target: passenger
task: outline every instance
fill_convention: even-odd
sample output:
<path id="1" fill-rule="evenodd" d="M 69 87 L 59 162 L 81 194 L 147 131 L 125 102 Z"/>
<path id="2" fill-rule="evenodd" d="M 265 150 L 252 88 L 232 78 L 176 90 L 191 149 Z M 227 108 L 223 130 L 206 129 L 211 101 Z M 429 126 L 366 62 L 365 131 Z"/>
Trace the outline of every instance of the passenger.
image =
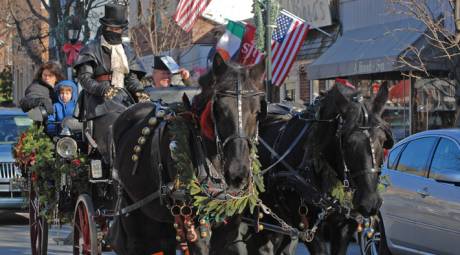
<path id="1" fill-rule="evenodd" d="M 69 80 L 63 80 L 56 85 L 55 89 L 57 96 L 57 102 L 53 104 L 54 114 L 48 116 L 48 124 L 47 128 L 48 134 L 55 135 L 59 134 L 60 130 L 59 125 L 55 122 L 61 123 L 67 117 L 72 117 L 73 115 L 77 100 L 78 94 L 78 90 L 77 86 L 73 81 Z"/>
<path id="2" fill-rule="evenodd" d="M 189 71 L 183 68 L 179 68 L 178 64 L 171 57 L 167 56 L 155 56 L 154 63 L 152 71 L 153 87 L 158 88 L 163 88 L 171 86 L 189 86 L 193 84 L 191 80 Z M 174 82 L 173 75 L 177 75 L 180 74 L 181 81 Z"/>
<path id="3" fill-rule="evenodd" d="M 20 101 L 20 106 L 23 111 L 27 112 L 36 107 L 41 106 L 45 108 L 48 114 L 53 114 L 53 103 L 57 101 L 56 95 L 54 91 L 54 86 L 60 81 L 64 79 L 61 69 L 60 65 L 55 62 L 48 62 L 40 66 L 40 67 L 36 73 L 34 78 L 31 84 L 27 87 L 25 91 L 25 95 Z"/>
<path id="4" fill-rule="evenodd" d="M 105 7 L 105 16 L 100 19 L 102 33 L 94 40 L 88 44 L 80 51 L 79 56 L 74 66 L 76 70 L 78 79 L 83 88 L 84 95 L 83 104 L 86 120 L 93 120 L 93 137 L 97 143 L 98 149 L 103 158 L 105 163 L 109 163 L 109 155 L 111 139 L 111 126 L 119 114 L 125 110 L 129 106 L 135 103 L 134 98 L 138 101 L 146 101 L 150 100 L 149 96 L 144 92 L 143 87 L 139 80 L 145 75 L 145 71 L 141 63 L 130 46 L 122 43 L 122 35 L 123 29 L 127 27 L 128 23 L 126 15 L 126 7 L 118 4 L 107 4 Z"/>

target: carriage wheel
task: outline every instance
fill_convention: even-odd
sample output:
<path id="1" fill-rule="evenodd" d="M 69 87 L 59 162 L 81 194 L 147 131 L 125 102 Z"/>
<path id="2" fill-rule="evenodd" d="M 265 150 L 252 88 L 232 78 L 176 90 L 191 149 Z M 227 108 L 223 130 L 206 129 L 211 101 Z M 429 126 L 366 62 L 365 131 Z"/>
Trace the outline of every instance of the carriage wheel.
<path id="1" fill-rule="evenodd" d="M 46 218 L 40 214 L 43 205 L 40 204 L 39 197 L 36 189 L 31 180 L 30 184 L 29 197 L 29 221 L 30 231 L 31 245 L 32 255 L 47 255 L 48 239 L 48 226 Z"/>
<path id="2" fill-rule="evenodd" d="M 76 205 L 74 217 L 74 225 L 73 229 L 74 233 L 74 244 L 73 253 L 74 255 L 81 254 L 101 254 L 98 248 L 97 235 L 96 224 L 94 220 L 94 209 L 93 204 L 91 199 L 88 195 L 84 194 L 79 196 Z"/>

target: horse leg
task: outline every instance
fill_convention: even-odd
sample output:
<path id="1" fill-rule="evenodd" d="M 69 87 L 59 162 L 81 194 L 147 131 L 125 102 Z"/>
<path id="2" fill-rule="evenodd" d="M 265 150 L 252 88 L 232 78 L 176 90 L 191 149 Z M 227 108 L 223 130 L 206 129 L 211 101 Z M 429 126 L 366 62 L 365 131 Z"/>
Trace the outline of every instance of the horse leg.
<path id="1" fill-rule="evenodd" d="M 314 238 L 311 242 L 304 242 L 304 243 L 308 249 L 310 254 L 313 255 L 325 255 L 329 254 L 328 251 L 327 242 L 324 237 L 323 235 L 323 231 L 321 230 L 317 232 Z"/>
<path id="2" fill-rule="evenodd" d="M 345 255 L 347 251 L 348 246 L 356 229 L 357 225 L 356 223 L 348 220 L 347 220 L 337 224 L 334 224 L 339 227 L 334 230 L 331 230 L 331 254 L 334 255 Z"/>
<path id="3" fill-rule="evenodd" d="M 246 255 L 250 254 L 247 245 L 247 241 L 250 237 L 249 225 L 240 222 L 242 221 L 237 217 L 232 217 L 227 224 L 222 224 L 218 226 L 213 228 L 210 244 L 210 255 L 219 255 L 223 254 L 230 255 Z"/>
<path id="4" fill-rule="evenodd" d="M 127 216 L 122 216 L 124 228 L 126 229 L 127 243 L 127 248 L 128 254 L 137 254 L 141 255 L 146 254 L 151 254 L 162 251 L 164 255 L 175 255 L 176 245 L 175 235 L 170 223 L 163 223 L 151 220 L 148 216 L 144 215 L 139 209 L 131 213 Z"/>
<path id="5" fill-rule="evenodd" d="M 275 243 L 275 248 L 276 254 L 281 255 L 291 255 L 296 254 L 296 250 L 299 243 L 299 242 L 298 238 L 292 238 L 288 236 L 282 235 L 277 235 L 281 237 L 282 237 L 281 242 L 279 245 L 276 245 L 276 244 L 280 242 L 273 242 Z"/>
<path id="6" fill-rule="evenodd" d="M 203 237 L 202 238 L 199 232 L 198 235 L 198 239 L 196 242 L 189 244 L 189 249 L 190 247 L 191 254 L 196 255 L 208 255 L 209 253 L 210 238 L 209 236 Z"/>

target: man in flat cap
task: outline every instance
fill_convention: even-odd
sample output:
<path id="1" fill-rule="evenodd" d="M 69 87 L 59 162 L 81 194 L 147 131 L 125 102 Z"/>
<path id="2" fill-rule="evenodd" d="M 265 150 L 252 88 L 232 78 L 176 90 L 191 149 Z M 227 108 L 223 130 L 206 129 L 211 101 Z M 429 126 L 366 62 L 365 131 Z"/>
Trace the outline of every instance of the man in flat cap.
<path id="1" fill-rule="evenodd" d="M 101 28 L 101 34 L 88 44 L 81 50 L 78 58 L 74 66 L 76 70 L 79 83 L 82 85 L 84 94 L 83 105 L 85 114 L 84 118 L 88 120 L 93 120 L 93 136 L 97 144 L 98 151 L 103 157 L 105 163 L 109 163 L 109 151 L 111 140 L 109 131 L 110 127 L 121 112 L 137 101 L 146 101 L 150 99 L 144 91 L 143 85 L 139 81 L 146 73 L 140 60 L 138 59 L 133 50 L 129 45 L 122 43 L 122 35 L 123 29 L 127 27 L 128 23 L 126 15 L 126 7 L 118 4 L 107 4 L 105 7 L 105 13 L 104 17 L 100 19 Z"/>
<path id="2" fill-rule="evenodd" d="M 153 72 L 152 70 L 153 87 L 158 88 L 163 88 L 171 86 L 180 86 L 182 85 L 189 86 L 193 83 L 190 78 L 190 73 L 186 69 L 180 68 L 174 60 L 169 56 L 155 56 L 154 59 Z M 180 73 L 181 81 L 175 81 L 173 77 L 175 75 L 179 75 Z M 182 83 L 184 84 L 177 84 Z"/>

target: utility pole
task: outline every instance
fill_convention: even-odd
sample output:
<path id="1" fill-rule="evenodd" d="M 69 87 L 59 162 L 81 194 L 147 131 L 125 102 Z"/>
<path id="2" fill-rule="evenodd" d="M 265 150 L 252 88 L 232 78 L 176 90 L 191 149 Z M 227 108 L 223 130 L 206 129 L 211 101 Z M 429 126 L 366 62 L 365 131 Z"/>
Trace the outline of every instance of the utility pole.
<path id="1" fill-rule="evenodd" d="M 455 0 L 455 17 L 456 36 L 456 42 L 459 43 L 460 41 L 460 0 Z"/>
<path id="2" fill-rule="evenodd" d="M 460 61 L 458 56 L 454 57 L 457 59 L 454 63 L 454 67 L 453 68 L 454 72 L 454 76 L 456 87 L 455 100 L 456 98 L 456 108 L 457 106 L 455 117 L 455 127 L 460 127 L 460 81 L 459 83 L 460 78 L 460 76 L 459 78 L 460 72 L 458 71 L 457 71 L 460 67 L 456 66 Z M 460 42 L 460 0 L 455 0 L 454 13 L 456 31 L 455 34 L 455 40 L 457 44 Z"/>
<path id="3" fill-rule="evenodd" d="M 266 0 L 265 3 L 266 3 L 265 7 L 266 25 L 266 40 L 265 44 L 266 60 L 266 94 L 266 99 L 267 103 L 271 103 L 273 98 L 272 95 L 272 69 L 271 48 L 272 34 L 272 30 L 275 26 L 276 25 L 272 24 L 270 14 L 271 16 L 271 0 Z"/>

